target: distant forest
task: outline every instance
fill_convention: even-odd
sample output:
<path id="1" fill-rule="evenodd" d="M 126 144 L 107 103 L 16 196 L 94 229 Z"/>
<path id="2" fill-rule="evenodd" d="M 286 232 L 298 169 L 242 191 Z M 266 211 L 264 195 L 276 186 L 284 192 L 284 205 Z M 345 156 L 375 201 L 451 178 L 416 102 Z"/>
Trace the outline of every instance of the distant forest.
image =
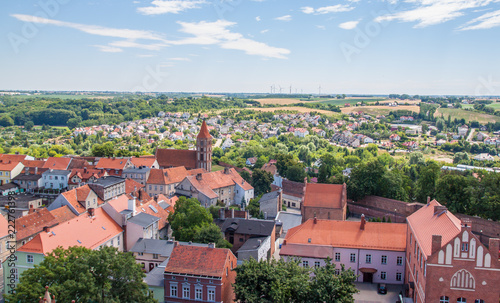
<path id="1" fill-rule="evenodd" d="M 226 100 L 208 97 L 194 98 L 190 97 L 170 99 L 163 95 L 156 98 L 145 97 L 140 99 L 122 97 L 107 100 L 95 99 L 83 99 L 77 100 L 53 98 L 18 98 L 10 96 L 1 96 L 0 100 L 4 106 L 0 107 L 0 126 L 24 125 L 30 121 L 37 125 L 66 126 L 72 128 L 80 126 L 88 126 L 106 124 L 117 124 L 122 122 L 148 118 L 156 116 L 160 111 L 169 112 L 182 112 L 199 113 L 213 109 L 238 108 L 244 108 L 248 106 L 244 99 L 230 98 Z"/>

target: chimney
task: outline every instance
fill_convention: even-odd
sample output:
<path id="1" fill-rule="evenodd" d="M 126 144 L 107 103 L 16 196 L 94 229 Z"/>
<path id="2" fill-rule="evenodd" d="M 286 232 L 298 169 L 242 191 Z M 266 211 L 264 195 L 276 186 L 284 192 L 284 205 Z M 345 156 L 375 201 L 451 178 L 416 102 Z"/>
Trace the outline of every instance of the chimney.
<path id="1" fill-rule="evenodd" d="M 492 256 L 495 260 L 498 259 L 499 255 L 500 243 L 500 239 L 498 238 L 490 238 L 489 241 L 489 250 Z"/>
<path id="2" fill-rule="evenodd" d="M 84 173 L 87 173 L 87 167 L 84 167 Z"/>
<path id="3" fill-rule="evenodd" d="M 35 167 L 35 175 L 38 174 L 38 167 Z"/>
<path id="4" fill-rule="evenodd" d="M 283 201 L 282 194 L 283 196 L 282 189 L 283 188 L 279 188 L 278 191 L 278 205 L 279 203 L 278 207 L 279 211 L 282 211 Z"/>
<path id="5" fill-rule="evenodd" d="M 261 246 L 262 242 L 263 241 L 259 239 L 260 240 L 257 240 L 259 248 Z"/>
<path id="6" fill-rule="evenodd" d="M 363 213 L 361 216 L 360 230 L 364 230 L 365 228 L 366 221 L 365 220 L 365 216 Z"/>
<path id="7" fill-rule="evenodd" d="M 264 219 L 267 220 L 268 218 L 267 212 L 264 212 Z"/>
<path id="8" fill-rule="evenodd" d="M 233 207 L 231 210 L 231 218 L 234 218 L 235 216 L 235 211 Z"/>
<path id="9" fill-rule="evenodd" d="M 440 206 L 434 206 L 434 215 L 439 214 L 442 212 L 447 210 L 446 206 L 438 205 Z"/>
<path id="10" fill-rule="evenodd" d="M 135 216 L 136 214 L 136 202 L 135 198 L 133 199 L 128 199 L 128 209 L 132 211 L 132 215 Z"/>
<path id="11" fill-rule="evenodd" d="M 29 209 L 28 214 L 34 213 L 35 212 L 34 208 L 32 204 L 31 203 Z"/>
<path id="12" fill-rule="evenodd" d="M 224 220 L 225 218 L 225 210 L 224 208 L 220 208 L 219 211 L 219 216 L 221 220 Z"/>
<path id="13" fill-rule="evenodd" d="M 48 233 L 49 231 L 50 233 L 50 227 L 46 226 L 44 228 L 43 226 L 43 231 Z"/>
<path id="14" fill-rule="evenodd" d="M 224 174 L 229 174 L 230 172 L 230 168 L 228 167 L 224 167 Z"/>
<path id="15" fill-rule="evenodd" d="M 427 195 L 427 204 L 429 204 L 431 200 L 429 195 L 428 197 Z"/>
<path id="16" fill-rule="evenodd" d="M 317 224 L 317 218 L 315 215 L 313 222 L 315 224 Z"/>
<path id="17" fill-rule="evenodd" d="M 208 246 L 208 248 L 215 248 L 215 243 L 209 243 Z"/>
<path id="18" fill-rule="evenodd" d="M 88 211 L 88 213 L 90 217 L 94 217 L 95 213 L 94 212 L 94 208 L 89 208 Z"/>
<path id="19" fill-rule="evenodd" d="M 431 254 L 433 254 L 440 250 L 441 247 L 442 237 L 441 235 L 432 235 L 432 239 Z"/>
<path id="20" fill-rule="evenodd" d="M 283 241 L 282 245 L 286 245 L 286 239 L 284 240 Z"/>
<path id="21" fill-rule="evenodd" d="M 196 175 L 196 179 L 198 180 L 202 180 L 202 175 L 203 174 L 199 173 Z"/>

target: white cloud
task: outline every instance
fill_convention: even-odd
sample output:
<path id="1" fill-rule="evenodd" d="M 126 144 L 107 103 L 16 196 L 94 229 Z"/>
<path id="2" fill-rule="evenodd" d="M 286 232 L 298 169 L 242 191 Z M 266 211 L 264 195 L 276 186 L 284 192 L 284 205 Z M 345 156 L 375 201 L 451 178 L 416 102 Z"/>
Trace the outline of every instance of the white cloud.
<path id="1" fill-rule="evenodd" d="M 174 61 L 187 61 L 187 62 L 191 61 L 191 59 L 184 57 L 173 57 L 175 58 L 170 58 L 167 60 Z"/>
<path id="2" fill-rule="evenodd" d="M 263 34 L 269 32 L 269 29 L 263 29 L 265 30 L 261 30 L 260 33 Z"/>
<path id="3" fill-rule="evenodd" d="M 136 57 L 143 58 L 157 57 L 156 56 L 158 55 L 150 54 L 140 54 L 136 55 Z"/>
<path id="4" fill-rule="evenodd" d="M 261 19 L 260 16 L 258 16 L 254 19 L 258 22 L 262 20 Z"/>
<path id="5" fill-rule="evenodd" d="M 175 41 L 170 41 L 170 43 L 179 45 L 184 44 L 218 45 L 222 48 L 227 49 L 241 50 L 250 55 L 257 55 L 270 58 L 278 58 L 285 59 L 290 52 L 288 49 L 273 47 L 261 42 L 256 41 L 246 38 L 244 38 L 242 34 L 232 32 L 227 28 L 235 25 L 236 23 L 223 20 L 219 20 L 214 22 L 208 22 L 204 21 L 191 23 L 183 22 L 178 22 L 182 27 L 180 31 L 194 36 Z"/>
<path id="6" fill-rule="evenodd" d="M 339 24 L 339 27 L 343 29 L 350 30 L 356 28 L 360 21 L 359 20 L 357 21 L 350 21 Z"/>
<path id="7" fill-rule="evenodd" d="M 459 28 L 461 30 L 468 30 L 487 29 L 495 27 L 500 26 L 500 10 L 498 10 L 493 12 L 487 13 L 483 15 L 468 22 L 464 25 Z"/>
<path id="8" fill-rule="evenodd" d="M 96 47 L 101 51 L 104 52 L 108 52 L 112 53 L 123 52 L 123 49 L 115 47 L 108 46 L 104 45 L 93 45 Z"/>
<path id="9" fill-rule="evenodd" d="M 150 3 L 153 6 L 141 7 L 136 10 L 142 14 L 149 15 L 165 14 L 170 13 L 177 14 L 184 11 L 191 9 L 200 8 L 200 5 L 206 2 L 203 0 L 154 0 Z"/>
<path id="10" fill-rule="evenodd" d="M 275 18 L 275 20 L 282 21 L 290 21 L 292 20 L 292 16 L 290 15 L 286 15 L 279 17 Z"/>
<path id="11" fill-rule="evenodd" d="M 93 25 L 89 25 L 67 22 L 50 19 L 28 15 L 14 14 L 11 16 L 21 21 L 34 23 L 55 25 L 56 26 L 67 27 L 71 28 L 90 34 L 102 36 L 131 39 L 159 40 L 163 40 L 162 37 L 150 31 L 122 29 L 111 28 Z"/>
<path id="12" fill-rule="evenodd" d="M 374 19 L 378 22 L 398 20 L 405 22 L 417 22 L 417 24 L 413 27 L 420 28 L 443 23 L 464 15 L 464 10 L 487 6 L 487 5 L 494 2 L 500 2 L 500 0 L 407 0 L 406 2 L 415 4 L 414 8 L 388 15 L 380 16 Z"/>
<path id="13" fill-rule="evenodd" d="M 322 30 L 326 30 L 326 27 L 322 25 L 316 25 L 317 28 Z"/>
<path id="14" fill-rule="evenodd" d="M 331 13 L 346 12 L 350 11 L 354 9 L 354 7 L 347 5 L 338 4 L 336 5 L 330 6 L 320 7 L 316 9 L 312 7 L 303 7 L 302 6 L 301 11 L 306 14 L 317 14 L 315 15 L 326 14 Z M 356 1 L 351 1 L 354 2 L 358 2 Z"/>

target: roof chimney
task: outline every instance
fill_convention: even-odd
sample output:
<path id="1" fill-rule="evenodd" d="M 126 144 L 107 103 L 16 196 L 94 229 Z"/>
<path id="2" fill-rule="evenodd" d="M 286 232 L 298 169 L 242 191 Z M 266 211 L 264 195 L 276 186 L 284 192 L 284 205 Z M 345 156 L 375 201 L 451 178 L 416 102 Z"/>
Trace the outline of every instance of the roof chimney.
<path id="1" fill-rule="evenodd" d="M 31 203 L 29 209 L 28 214 L 34 213 L 35 212 L 34 208 L 32 204 Z"/>
<path id="2" fill-rule="evenodd" d="M 136 214 L 136 202 L 135 198 L 133 199 L 128 199 L 128 210 L 131 210 L 132 211 L 132 215 L 135 216 Z"/>
<path id="3" fill-rule="evenodd" d="M 220 208 L 219 211 L 219 218 L 222 220 L 226 219 L 225 218 L 225 210 L 224 208 Z"/>
<path id="4" fill-rule="evenodd" d="M 437 205 L 435 206 L 434 207 L 434 215 L 438 214 L 438 215 L 443 212 L 447 210 L 446 206 L 441 205 Z"/>
<path id="5" fill-rule="evenodd" d="M 365 220 L 365 216 L 363 213 L 361 216 L 360 230 L 364 230 L 365 228 L 366 221 Z"/>
<path id="6" fill-rule="evenodd" d="M 196 179 L 198 180 L 202 180 L 202 175 L 203 174 L 199 173 L 196 175 Z"/>
<path id="7" fill-rule="evenodd" d="M 235 216 L 235 211 L 233 207 L 231 210 L 231 218 L 234 218 Z"/>
<path id="8" fill-rule="evenodd" d="M 431 254 L 433 254 L 440 250 L 441 247 L 442 237 L 441 235 L 432 235 L 432 239 Z"/>
<path id="9" fill-rule="evenodd" d="M 208 246 L 208 248 L 215 248 L 215 243 L 209 243 Z"/>
<path id="10" fill-rule="evenodd" d="M 427 195 L 427 204 L 429 204 L 431 200 L 429 195 L 428 197 Z"/>
<path id="11" fill-rule="evenodd" d="M 43 231 L 48 233 L 49 231 L 50 233 L 50 227 L 46 226 L 44 228 L 43 226 Z"/>
<path id="12" fill-rule="evenodd" d="M 317 218 L 315 215 L 313 222 L 315 224 L 317 224 Z"/>
<path id="13" fill-rule="evenodd" d="M 228 167 L 224 167 L 224 174 L 229 174 L 230 172 L 230 168 Z"/>
<path id="14" fill-rule="evenodd" d="M 95 213 L 94 211 L 96 210 L 93 208 L 89 208 L 88 211 L 88 213 L 90 217 L 94 217 Z"/>

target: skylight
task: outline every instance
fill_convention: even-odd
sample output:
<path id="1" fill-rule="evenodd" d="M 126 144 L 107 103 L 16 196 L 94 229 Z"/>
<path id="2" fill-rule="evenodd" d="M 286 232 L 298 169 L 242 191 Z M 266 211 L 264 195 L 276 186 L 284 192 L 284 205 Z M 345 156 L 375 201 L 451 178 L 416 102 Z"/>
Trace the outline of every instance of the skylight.
<path id="1" fill-rule="evenodd" d="M 158 212 L 154 206 L 150 205 L 149 206 L 155 213 L 159 213 Z"/>

